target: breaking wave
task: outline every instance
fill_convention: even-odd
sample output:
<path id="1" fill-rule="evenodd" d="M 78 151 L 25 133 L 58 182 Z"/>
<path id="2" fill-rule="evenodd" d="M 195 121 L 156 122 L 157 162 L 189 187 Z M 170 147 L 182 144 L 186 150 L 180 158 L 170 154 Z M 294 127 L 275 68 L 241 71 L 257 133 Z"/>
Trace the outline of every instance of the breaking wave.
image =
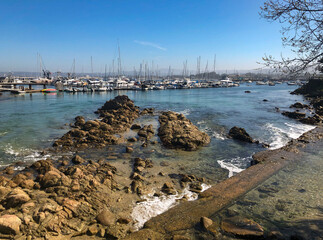
<path id="1" fill-rule="evenodd" d="M 133 227 L 138 230 L 143 227 L 144 223 L 150 219 L 160 214 L 177 205 L 179 200 L 186 196 L 187 201 L 192 201 L 198 199 L 198 194 L 190 191 L 188 187 L 181 192 L 174 195 L 163 195 L 159 197 L 155 196 L 152 194 L 146 195 L 141 198 L 146 201 L 136 204 L 132 212 L 131 216 L 135 223 Z M 211 186 L 206 184 L 202 184 L 202 192 L 211 187 Z"/>
<path id="2" fill-rule="evenodd" d="M 265 128 L 269 130 L 271 136 L 269 138 L 270 145 L 270 149 L 277 149 L 282 147 L 286 145 L 291 139 L 295 139 L 299 137 L 306 132 L 311 130 L 315 128 L 315 126 L 305 125 L 307 124 L 295 123 L 286 123 L 285 122 L 284 127 L 278 127 L 271 123 L 266 123 Z"/>

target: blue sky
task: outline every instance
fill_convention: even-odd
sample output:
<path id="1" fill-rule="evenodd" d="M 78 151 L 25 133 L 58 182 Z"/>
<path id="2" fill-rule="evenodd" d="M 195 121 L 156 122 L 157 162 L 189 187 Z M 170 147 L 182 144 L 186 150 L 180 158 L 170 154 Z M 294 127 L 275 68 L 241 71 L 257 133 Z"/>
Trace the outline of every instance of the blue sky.
<path id="1" fill-rule="evenodd" d="M 196 69 L 196 58 L 201 55 L 201 68 L 205 68 L 206 61 L 209 60 L 209 69 L 213 69 L 213 59 L 215 53 L 217 57 L 216 68 L 229 71 L 235 69 L 239 70 L 254 69 L 260 67 L 256 62 L 261 60 L 265 53 L 277 56 L 282 52 L 287 51 L 282 48 L 280 30 L 281 26 L 277 23 L 270 23 L 260 17 L 258 13 L 263 0 L 228 0 L 224 1 L 208 0 L 184 0 L 180 1 L 172 0 L 82 0 L 77 1 L 61 0 L 0 0 L 0 71 L 36 71 L 37 61 L 37 53 L 41 54 L 46 67 L 54 72 L 58 70 L 70 72 L 74 57 L 76 59 L 76 72 L 91 72 L 90 60 L 92 55 L 93 60 L 94 72 L 103 71 L 105 64 L 112 65 L 112 60 L 117 58 L 117 43 L 119 39 L 121 51 L 122 64 L 125 70 L 132 70 L 134 66 L 138 69 L 139 64 L 144 61 L 166 69 L 170 64 L 173 68 L 182 69 L 184 60 L 188 59 L 188 67 L 193 73 Z"/>

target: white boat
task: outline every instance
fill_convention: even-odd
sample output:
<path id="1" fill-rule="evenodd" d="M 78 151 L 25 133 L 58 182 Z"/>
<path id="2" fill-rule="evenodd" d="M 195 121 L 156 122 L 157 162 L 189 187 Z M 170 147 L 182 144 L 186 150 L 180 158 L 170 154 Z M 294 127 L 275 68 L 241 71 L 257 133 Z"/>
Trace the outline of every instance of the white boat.
<path id="1" fill-rule="evenodd" d="M 262 81 L 258 81 L 257 80 L 256 85 L 266 85 L 266 83 Z"/>
<path id="2" fill-rule="evenodd" d="M 25 94 L 26 92 L 24 90 L 16 89 L 12 89 L 10 92 L 14 94 Z"/>
<path id="3" fill-rule="evenodd" d="M 100 92 L 104 91 L 107 91 L 109 89 L 106 87 L 100 87 L 95 90 L 97 91 L 102 91 Z"/>
<path id="4" fill-rule="evenodd" d="M 287 82 L 287 85 L 296 85 L 296 82 Z"/>

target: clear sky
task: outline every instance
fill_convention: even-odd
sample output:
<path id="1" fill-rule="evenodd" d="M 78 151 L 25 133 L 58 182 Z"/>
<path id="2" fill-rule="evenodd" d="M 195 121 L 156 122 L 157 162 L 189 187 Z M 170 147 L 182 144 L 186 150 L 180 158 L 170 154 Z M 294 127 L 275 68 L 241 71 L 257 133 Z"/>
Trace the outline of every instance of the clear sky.
<path id="1" fill-rule="evenodd" d="M 138 69 L 139 64 L 145 61 L 165 69 L 170 65 L 174 68 L 182 69 L 184 60 L 188 60 L 188 68 L 192 71 L 196 71 L 196 58 L 201 55 L 201 68 L 205 68 L 206 61 L 209 60 L 209 70 L 213 70 L 213 58 L 216 53 L 216 69 L 239 70 L 254 69 L 260 67 L 256 62 L 261 60 L 265 53 L 277 56 L 283 51 L 281 43 L 280 25 L 276 23 L 270 23 L 260 17 L 258 13 L 263 2 L 262 0 L 160 0 L 19 0 L 0 0 L 0 71 L 37 71 L 37 52 L 41 55 L 47 68 L 53 72 L 60 70 L 65 72 L 70 70 L 75 57 L 77 72 L 91 72 L 90 60 L 92 55 L 93 60 L 94 72 L 104 71 L 105 64 L 112 65 L 112 59 L 117 59 L 117 43 L 119 39 L 123 67 L 127 70 L 132 70 L 134 66 Z"/>

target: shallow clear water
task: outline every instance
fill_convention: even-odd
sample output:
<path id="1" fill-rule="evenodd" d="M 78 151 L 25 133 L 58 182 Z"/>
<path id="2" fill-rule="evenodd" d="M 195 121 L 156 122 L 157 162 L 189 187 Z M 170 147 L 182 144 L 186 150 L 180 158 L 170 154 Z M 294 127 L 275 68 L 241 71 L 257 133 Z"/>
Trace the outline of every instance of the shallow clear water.
<path id="1" fill-rule="evenodd" d="M 294 161 L 274 175 L 241 198 L 233 205 L 229 207 L 231 213 L 234 212 L 241 217 L 245 217 L 254 220 L 264 227 L 266 232 L 275 231 L 279 231 L 283 235 L 283 239 L 292 239 L 291 236 L 296 235 L 300 237 L 293 239 L 322 239 L 323 233 L 323 185 L 322 187 L 323 177 L 322 173 L 323 169 L 323 146 L 322 142 L 317 142 L 315 146 L 311 148 L 308 145 L 303 154 L 296 157 Z M 224 210 L 221 215 L 226 216 L 227 210 Z"/>
<path id="2" fill-rule="evenodd" d="M 214 175 L 214 169 L 220 168 L 221 166 L 230 170 L 229 176 L 240 171 L 248 166 L 252 154 L 263 149 L 260 145 L 243 143 L 226 138 L 226 135 L 231 127 L 235 126 L 244 127 L 253 138 L 270 144 L 272 149 L 283 146 L 291 138 L 295 138 L 312 127 L 287 118 L 276 112 L 275 107 L 285 110 L 296 101 L 304 101 L 302 96 L 288 94 L 297 87 L 284 84 L 273 86 L 258 86 L 254 84 L 243 84 L 239 87 L 231 88 L 210 88 L 179 90 L 142 91 L 117 91 L 102 93 L 59 93 L 54 95 L 38 93 L 30 95 L 12 95 L 4 93 L 0 98 L 0 165 L 4 165 L 14 161 L 32 161 L 40 158 L 38 151 L 51 145 L 54 139 L 59 137 L 69 130 L 68 124 L 78 115 L 82 115 L 89 119 L 97 118 L 94 111 L 104 104 L 104 102 L 118 95 L 127 94 L 140 108 L 153 107 L 158 111 L 171 110 L 183 113 L 195 124 L 201 129 L 207 132 L 212 138 L 210 145 L 194 153 L 187 153 L 180 151 L 168 150 L 156 145 L 153 150 L 146 149 L 141 153 L 158 160 L 173 159 L 187 159 L 191 164 L 185 166 L 196 173 Z M 147 118 L 147 122 L 154 122 L 157 128 L 156 117 L 151 119 Z M 248 89 L 252 93 L 244 93 Z M 262 100 L 267 98 L 267 102 Z"/>

